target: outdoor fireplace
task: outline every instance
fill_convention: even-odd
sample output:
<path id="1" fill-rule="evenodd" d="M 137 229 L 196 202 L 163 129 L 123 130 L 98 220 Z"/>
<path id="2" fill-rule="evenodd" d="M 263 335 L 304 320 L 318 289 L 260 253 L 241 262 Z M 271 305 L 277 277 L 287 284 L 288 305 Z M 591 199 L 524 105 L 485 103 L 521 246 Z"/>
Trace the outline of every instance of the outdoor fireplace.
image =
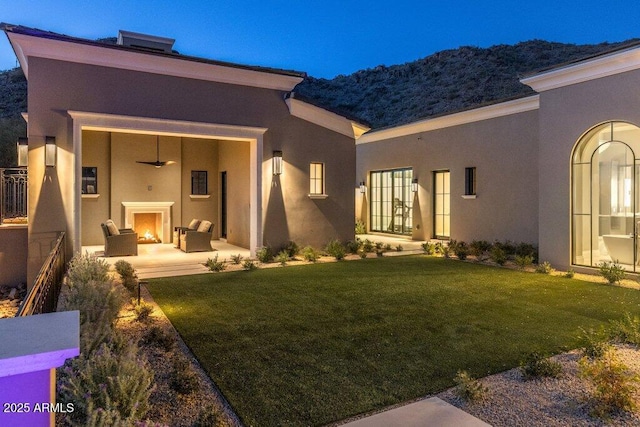
<path id="1" fill-rule="evenodd" d="M 159 236 L 158 230 L 162 230 L 162 215 L 158 213 L 134 213 L 133 228 L 138 235 L 138 243 L 163 243 Z"/>
<path id="2" fill-rule="evenodd" d="M 125 213 L 125 228 L 133 228 L 138 234 L 141 243 L 159 243 L 165 241 L 170 242 L 171 238 L 171 207 L 175 202 L 122 202 Z"/>

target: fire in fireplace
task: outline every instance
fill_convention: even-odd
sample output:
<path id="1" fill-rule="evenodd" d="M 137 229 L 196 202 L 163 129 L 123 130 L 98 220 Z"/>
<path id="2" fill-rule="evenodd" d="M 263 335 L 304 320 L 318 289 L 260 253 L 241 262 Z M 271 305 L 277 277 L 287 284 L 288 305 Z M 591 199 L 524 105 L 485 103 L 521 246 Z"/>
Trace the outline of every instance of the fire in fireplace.
<path id="1" fill-rule="evenodd" d="M 138 243 L 162 243 L 158 235 L 158 230 L 161 230 L 162 222 L 161 214 L 157 213 L 134 213 L 133 229 L 138 235 Z"/>

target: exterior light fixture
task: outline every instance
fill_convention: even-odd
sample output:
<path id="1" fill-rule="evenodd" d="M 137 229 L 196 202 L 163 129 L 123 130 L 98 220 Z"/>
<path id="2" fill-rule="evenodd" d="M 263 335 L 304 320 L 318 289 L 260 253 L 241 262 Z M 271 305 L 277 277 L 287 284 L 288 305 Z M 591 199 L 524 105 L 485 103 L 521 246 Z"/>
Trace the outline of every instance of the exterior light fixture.
<path id="1" fill-rule="evenodd" d="M 20 167 L 24 167 L 28 166 L 28 138 L 24 137 L 19 137 L 17 141 L 17 165 Z"/>
<path id="2" fill-rule="evenodd" d="M 283 164 L 282 151 L 273 151 L 273 175 L 281 175 L 283 171 Z"/>
<path id="3" fill-rule="evenodd" d="M 367 188 L 364 181 L 362 182 L 360 182 L 359 189 L 360 189 L 360 193 L 365 194 L 367 190 Z"/>
<path id="4" fill-rule="evenodd" d="M 45 136 L 45 167 L 56 167 L 56 138 L 51 136 Z"/>
<path id="5" fill-rule="evenodd" d="M 418 180 L 419 179 L 415 178 L 412 181 L 411 186 L 411 190 L 414 194 L 415 193 L 418 191 Z"/>

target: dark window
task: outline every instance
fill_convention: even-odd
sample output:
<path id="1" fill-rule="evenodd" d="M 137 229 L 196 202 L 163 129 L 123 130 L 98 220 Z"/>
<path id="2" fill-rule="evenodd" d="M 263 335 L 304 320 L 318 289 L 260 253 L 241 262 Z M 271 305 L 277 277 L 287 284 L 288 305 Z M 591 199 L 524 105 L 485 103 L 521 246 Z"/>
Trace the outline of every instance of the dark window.
<path id="1" fill-rule="evenodd" d="M 465 195 L 476 195 L 476 167 L 466 167 L 465 170 Z"/>
<path id="2" fill-rule="evenodd" d="M 191 195 L 208 195 L 207 175 L 207 171 L 192 171 L 191 178 Z"/>
<path id="3" fill-rule="evenodd" d="M 97 167 L 82 167 L 82 186 L 81 190 L 82 194 L 98 194 L 97 179 Z"/>

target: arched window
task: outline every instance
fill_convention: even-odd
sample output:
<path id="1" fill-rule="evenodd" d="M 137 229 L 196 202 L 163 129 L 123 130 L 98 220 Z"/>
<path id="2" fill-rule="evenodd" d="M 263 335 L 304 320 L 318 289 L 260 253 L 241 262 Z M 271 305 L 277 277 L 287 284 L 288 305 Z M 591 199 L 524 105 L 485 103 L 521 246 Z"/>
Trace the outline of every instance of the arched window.
<path id="1" fill-rule="evenodd" d="M 594 127 L 583 135 L 575 146 L 572 158 L 572 263 L 576 265 L 596 266 L 603 261 L 616 261 L 629 271 L 636 271 L 640 260 L 638 252 L 640 225 L 640 128 L 627 122 L 607 122 Z"/>

